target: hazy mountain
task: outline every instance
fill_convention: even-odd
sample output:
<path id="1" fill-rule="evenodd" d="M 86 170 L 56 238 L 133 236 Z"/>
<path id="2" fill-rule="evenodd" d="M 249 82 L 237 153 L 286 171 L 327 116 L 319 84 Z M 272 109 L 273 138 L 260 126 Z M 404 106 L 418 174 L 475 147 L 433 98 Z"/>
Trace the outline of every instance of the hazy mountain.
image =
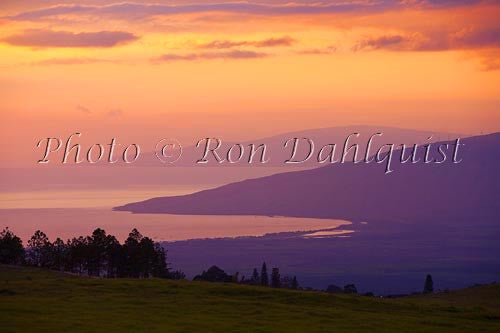
<path id="1" fill-rule="evenodd" d="M 235 167 L 248 166 L 248 160 L 250 153 L 249 145 L 253 144 L 256 148 L 262 144 L 266 144 L 266 154 L 268 162 L 264 164 L 258 163 L 260 153 L 256 154 L 252 166 L 281 167 L 318 167 L 318 162 L 312 157 L 316 155 L 322 146 L 329 144 L 336 144 L 336 154 L 341 154 L 348 137 L 347 147 L 353 144 L 359 144 L 358 156 L 365 154 L 367 143 L 370 137 L 376 133 L 382 134 L 373 138 L 371 147 L 374 151 L 386 143 L 403 144 L 409 145 L 416 143 L 432 142 L 459 137 L 459 134 L 445 133 L 377 126 L 349 126 L 347 127 L 337 127 L 313 129 L 284 133 L 269 137 L 259 138 L 239 142 L 228 141 L 223 138 L 204 133 L 199 139 L 212 138 L 209 147 L 215 148 L 217 143 L 216 139 L 220 139 L 220 147 L 215 151 L 223 159 L 228 159 L 228 151 L 234 144 L 240 144 L 243 149 L 241 161 L 236 163 L 217 163 L 212 153 L 207 154 L 208 163 L 199 165 L 195 162 L 203 157 L 206 144 L 206 140 L 202 141 L 199 146 L 183 143 L 183 152 L 181 158 L 174 164 L 168 164 L 169 167 L 174 166 L 180 167 L 191 166 L 201 167 L 206 166 L 228 166 Z M 304 160 L 312 148 L 313 154 L 305 163 L 284 165 L 284 161 L 291 158 L 294 137 L 298 139 L 295 160 Z M 161 165 L 154 153 L 145 153 L 142 159 L 134 165 L 141 166 L 151 165 L 156 166 Z M 235 148 L 231 154 L 233 161 L 238 156 L 240 148 Z M 353 151 L 347 153 L 345 158 L 353 160 Z M 304 139 L 310 139 L 315 147 L 311 147 L 309 141 Z M 291 140 L 286 147 L 284 143 Z"/>
<path id="2" fill-rule="evenodd" d="M 51 164 L 20 168 L 3 168 L 0 177 L 0 190 L 8 192 L 53 189 L 61 190 L 100 189 L 127 190 L 131 188 L 164 186 L 167 190 L 165 196 L 169 193 L 167 186 L 187 185 L 194 188 L 202 188 L 213 187 L 250 178 L 256 178 L 293 170 L 319 167 L 317 161 L 313 158 L 303 164 L 286 164 L 282 163 L 290 156 L 291 146 L 286 149 L 282 146 L 290 138 L 309 138 L 314 141 L 316 154 L 322 144 L 337 143 L 337 153 L 341 153 L 343 143 L 349 134 L 360 133 L 359 138 L 351 137 L 350 143 L 360 143 L 359 156 L 364 154 L 367 141 L 370 135 L 380 132 L 383 136 L 375 138 L 373 145 L 374 148 L 388 142 L 409 144 L 426 142 L 428 137 L 433 136 L 429 141 L 447 138 L 456 138 L 456 134 L 372 126 L 343 127 L 316 129 L 285 133 L 270 137 L 240 142 L 245 147 L 252 143 L 256 145 L 264 143 L 268 146 L 267 155 L 271 158 L 268 164 L 228 163 L 218 164 L 211 158 L 209 164 L 195 164 L 203 156 L 203 147 L 197 148 L 193 146 L 194 142 L 181 142 L 184 148 L 182 157 L 176 164 L 161 163 L 153 152 L 145 152 L 135 163 L 127 165 L 123 163 L 109 164 L 104 161 L 94 164 L 85 163 L 61 165 L 56 157 Z M 297 159 L 306 156 L 308 147 L 305 141 L 301 141 L 297 151 Z M 234 142 L 222 138 L 221 152 L 226 152 Z M 201 133 L 199 137 L 217 137 L 208 133 Z M 352 152 L 347 157 L 352 159 Z"/>
<path id="3" fill-rule="evenodd" d="M 114 209 L 142 213 L 268 215 L 307 217 L 338 218 L 356 221 L 368 221 L 379 220 L 407 222 L 429 220 L 446 222 L 484 220 L 500 220 L 500 209 L 498 203 L 500 196 L 500 133 L 462 139 L 457 158 L 462 160 L 459 164 L 452 161 L 452 146 L 447 151 L 448 160 L 441 164 L 419 162 L 415 164 L 398 162 L 400 150 L 394 151 L 393 173 L 385 174 L 386 164 L 360 163 L 334 164 L 314 169 L 279 174 L 235 183 L 185 196 L 162 197 L 125 205 Z M 432 146 L 430 158 L 439 158 L 437 143 Z M 416 155 L 423 160 L 425 152 L 421 147 Z"/>

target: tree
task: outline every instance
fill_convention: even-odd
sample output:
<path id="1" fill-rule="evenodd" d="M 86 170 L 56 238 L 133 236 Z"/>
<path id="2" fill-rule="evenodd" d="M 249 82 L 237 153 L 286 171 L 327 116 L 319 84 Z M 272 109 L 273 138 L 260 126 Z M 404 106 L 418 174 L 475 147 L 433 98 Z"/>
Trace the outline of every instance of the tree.
<path id="1" fill-rule="evenodd" d="M 40 267 L 45 267 L 56 270 L 66 271 L 93 276 L 142 278 L 156 277 L 176 279 L 185 279 L 185 274 L 180 271 L 170 273 L 166 259 L 166 251 L 159 243 L 155 243 L 151 238 L 142 236 L 137 229 L 133 229 L 122 246 L 113 235 L 107 235 L 103 229 L 98 228 L 94 230 L 91 236 L 74 238 L 65 243 L 58 237 L 52 244 L 46 234 L 38 229 L 28 242 L 26 254 L 20 238 L 16 236 L 6 228 L 0 234 L 0 263 L 19 264 L 26 260 L 29 264 Z M 223 278 L 224 282 L 230 282 L 234 278 L 224 273 Z M 233 280 L 239 279 L 237 273 Z"/>
<path id="2" fill-rule="evenodd" d="M 93 231 L 92 235 L 87 237 L 87 264 L 88 274 L 92 276 L 100 276 L 103 269 L 107 262 L 107 257 L 108 239 L 106 233 L 103 229 L 98 228 Z"/>
<path id="3" fill-rule="evenodd" d="M 7 227 L 0 233 L 0 263 L 5 264 L 19 264 L 23 262 L 25 252 L 22 244 L 22 240 L 11 232 Z"/>
<path id="4" fill-rule="evenodd" d="M 296 276 L 293 276 L 291 283 L 290 288 L 295 290 L 299 288 L 299 286 Z"/>
<path id="5" fill-rule="evenodd" d="M 138 230 L 134 228 L 131 232 L 123 245 L 124 249 L 126 266 L 124 269 L 126 276 L 134 278 L 139 278 L 143 269 L 141 249 L 140 243 L 143 237 Z"/>
<path id="6" fill-rule="evenodd" d="M 261 285 L 264 286 L 268 286 L 269 284 L 269 279 L 267 271 L 266 263 L 264 261 L 262 266 L 261 273 Z"/>
<path id="7" fill-rule="evenodd" d="M 124 249 L 115 237 L 111 235 L 107 235 L 107 240 L 106 242 L 107 246 L 106 250 L 107 264 L 107 277 L 111 278 L 116 277 L 121 277 L 125 276 L 124 268 L 126 260 L 124 253 Z"/>
<path id="8" fill-rule="evenodd" d="M 156 257 L 155 245 L 152 239 L 148 237 L 143 237 L 139 243 L 140 253 L 139 251 L 140 257 L 140 277 L 148 278 L 152 276 L 153 266 L 155 265 Z"/>
<path id="9" fill-rule="evenodd" d="M 275 267 L 273 269 L 272 267 L 271 280 L 271 287 L 276 288 L 280 288 L 281 286 L 281 281 L 280 277 L 279 268 Z"/>
<path id="10" fill-rule="evenodd" d="M 326 290 L 327 293 L 336 294 L 338 294 L 343 293 L 343 289 L 340 287 L 336 285 L 333 284 L 329 284 Z"/>
<path id="11" fill-rule="evenodd" d="M 87 239 L 81 236 L 78 238 L 73 238 L 70 242 L 69 239 L 67 243 L 68 251 L 68 256 L 67 267 L 70 271 L 82 275 L 87 268 L 88 247 L 87 244 Z"/>
<path id="12" fill-rule="evenodd" d="M 186 278 L 185 273 L 179 270 L 175 270 L 177 271 L 169 271 L 167 277 L 169 279 L 178 280 L 182 280 Z"/>
<path id="13" fill-rule="evenodd" d="M 423 293 L 433 293 L 434 289 L 433 284 L 433 280 L 431 275 L 429 274 L 427 274 L 424 286 Z"/>
<path id="14" fill-rule="evenodd" d="M 52 250 L 51 248 L 52 246 L 46 234 L 39 230 L 37 230 L 28 242 L 27 256 L 27 260 L 29 264 L 40 267 L 49 267 L 50 265 L 51 256 L 50 254 Z"/>
<path id="15" fill-rule="evenodd" d="M 280 287 L 283 288 L 294 289 L 298 289 L 299 287 L 299 285 L 296 276 L 282 276 L 280 279 Z"/>
<path id="16" fill-rule="evenodd" d="M 207 271 L 203 271 L 202 274 L 195 276 L 193 280 L 198 281 L 220 282 L 233 282 L 233 276 L 226 274 L 225 271 L 214 265 L 210 267 Z"/>
<path id="17" fill-rule="evenodd" d="M 257 268 L 254 268 L 250 282 L 252 285 L 256 285 L 260 284 L 260 278 L 258 273 Z"/>
<path id="18" fill-rule="evenodd" d="M 155 243 L 154 246 L 154 256 L 152 264 L 152 275 L 155 277 L 161 277 L 168 278 L 169 276 L 169 271 L 166 259 L 166 251 L 159 243 Z"/>
<path id="19" fill-rule="evenodd" d="M 349 294 L 357 294 L 357 289 L 355 285 L 353 284 L 348 284 L 344 286 L 344 293 Z"/>
<path id="20" fill-rule="evenodd" d="M 64 243 L 62 239 L 58 238 L 52 243 L 50 257 L 50 268 L 55 270 L 59 270 L 63 271 L 67 266 L 68 252 L 68 246 Z"/>

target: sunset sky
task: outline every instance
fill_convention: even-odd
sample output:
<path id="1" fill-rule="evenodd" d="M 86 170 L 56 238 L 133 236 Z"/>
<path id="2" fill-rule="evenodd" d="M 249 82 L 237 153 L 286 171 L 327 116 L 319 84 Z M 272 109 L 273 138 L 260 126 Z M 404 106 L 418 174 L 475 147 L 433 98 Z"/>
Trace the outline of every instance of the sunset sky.
<path id="1" fill-rule="evenodd" d="M 167 135 L 187 140 L 213 135 L 236 139 L 255 138 L 298 129 L 362 124 L 392 126 L 470 134 L 500 131 L 500 1 L 375 0 L 343 1 L 279 1 L 267 0 L 247 2 L 200 0 L 188 1 L 120 2 L 97 0 L 70 2 L 51 0 L 2 0 L 0 4 L 0 113 L 1 149 L 6 164 L 17 162 L 34 148 L 37 137 L 66 136 L 79 129 L 91 142 L 117 137 L 123 140 L 143 142 Z"/>

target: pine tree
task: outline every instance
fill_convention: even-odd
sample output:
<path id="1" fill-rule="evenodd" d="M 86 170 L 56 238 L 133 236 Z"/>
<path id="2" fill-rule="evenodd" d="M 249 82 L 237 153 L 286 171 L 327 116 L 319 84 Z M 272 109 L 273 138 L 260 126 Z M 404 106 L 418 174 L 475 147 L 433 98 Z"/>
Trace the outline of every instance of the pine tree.
<path id="1" fill-rule="evenodd" d="M 53 242 L 51 249 L 52 249 L 51 256 L 52 257 L 50 261 L 50 268 L 56 270 L 64 270 L 66 265 L 68 252 L 68 248 L 67 246 L 62 239 L 58 238 Z"/>
<path id="2" fill-rule="evenodd" d="M 144 264 L 143 261 L 142 252 L 141 241 L 143 237 L 138 230 L 134 228 L 131 232 L 126 240 L 123 246 L 126 260 L 126 276 L 133 278 L 139 278 L 144 269 L 143 268 Z"/>
<path id="3" fill-rule="evenodd" d="M 274 267 L 276 268 L 272 268 L 271 281 L 271 287 L 276 288 L 280 288 L 281 286 L 281 280 L 279 270 L 279 268 Z"/>
<path id="4" fill-rule="evenodd" d="M 87 248 L 88 252 L 87 261 L 88 274 L 92 276 L 101 276 L 101 272 L 106 261 L 106 257 L 107 237 L 105 230 L 98 228 L 93 231 L 92 236 L 87 236 Z"/>
<path id="5" fill-rule="evenodd" d="M 254 268 L 251 279 L 251 284 L 256 285 L 258 285 L 260 282 L 260 278 L 258 272 L 256 268 Z"/>
<path id="6" fill-rule="evenodd" d="M 34 266 L 41 267 L 49 267 L 50 261 L 50 255 L 52 243 L 51 244 L 46 234 L 39 230 L 37 230 L 28 242 L 27 257 L 28 263 Z"/>
<path id="7" fill-rule="evenodd" d="M 355 285 L 353 284 L 348 284 L 344 286 L 344 293 L 349 294 L 357 294 L 357 289 Z"/>
<path id="8" fill-rule="evenodd" d="M 432 276 L 429 274 L 427 274 L 423 291 L 423 293 L 432 293 L 434 290 Z"/>
<path id="9" fill-rule="evenodd" d="M 293 289 L 298 289 L 299 285 L 296 277 L 295 275 L 292 280 L 290 288 Z"/>
<path id="10" fill-rule="evenodd" d="M 269 279 L 267 271 L 266 263 L 264 261 L 262 266 L 261 273 L 261 285 L 264 286 L 268 286 L 269 284 Z"/>
<path id="11" fill-rule="evenodd" d="M 23 262 L 25 253 L 22 243 L 22 240 L 14 234 L 6 227 L 4 230 L 0 232 L 0 263 L 5 264 L 19 264 Z"/>

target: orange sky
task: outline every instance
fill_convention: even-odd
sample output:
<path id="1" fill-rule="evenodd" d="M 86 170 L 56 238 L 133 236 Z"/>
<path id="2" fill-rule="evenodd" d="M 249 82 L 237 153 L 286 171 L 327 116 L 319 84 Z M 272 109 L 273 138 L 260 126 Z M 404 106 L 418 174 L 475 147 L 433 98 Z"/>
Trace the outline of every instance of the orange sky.
<path id="1" fill-rule="evenodd" d="M 33 150 L 37 138 L 70 134 L 78 129 L 93 141 L 115 137 L 143 142 L 167 135 L 189 140 L 210 135 L 224 136 L 233 139 L 247 139 L 297 129 L 346 125 L 366 124 L 467 133 L 500 131 L 499 91 L 500 6 L 497 1 L 337 1 L 287 3 L 282 1 L 261 1 L 248 3 L 220 1 L 176 2 L 168 1 L 115 3 L 111 1 L 78 1 L 79 5 L 60 1 L 7 1 L 0 4 L 0 105 L 3 166 L 19 161 L 27 150 Z"/>

